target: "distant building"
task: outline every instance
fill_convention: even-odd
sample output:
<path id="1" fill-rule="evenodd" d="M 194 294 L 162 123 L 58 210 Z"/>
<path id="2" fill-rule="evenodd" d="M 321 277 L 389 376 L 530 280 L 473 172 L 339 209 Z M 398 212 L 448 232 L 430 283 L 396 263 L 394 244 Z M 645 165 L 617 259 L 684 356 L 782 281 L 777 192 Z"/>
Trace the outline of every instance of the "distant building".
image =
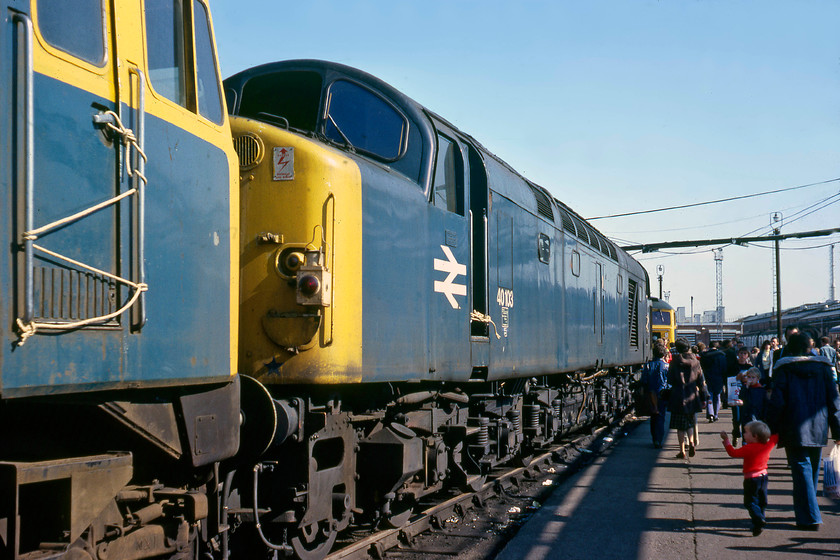
<path id="1" fill-rule="evenodd" d="M 827 336 L 832 327 L 840 325 L 840 302 L 824 302 L 807 304 L 783 310 L 781 316 L 781 330 L 790 325 L 794 325 L 815 340 L 822 336 Z M 777 317 L 775 312 L 768 312 L 743 318 L 739 320 L 742 326 L 744 342 L 751 345 L 756 345 L 777 335 Z"/>
<path id="2" fill-rule="evenodd" d="M 692 344 L 702 342 L 708 346 L 713 341 L 736 338 L 740 338 L 742 333 L 742 326 L 740 322 L 724 322 L 725 310 L 722 306 L 717 310 L 708 310 L 690 317 L 685 317 L 685 308 L 677 308 L 677 320 L 676 336 L 687 339 Z"/>
<path id="3" fill-rule="evenodd" d="M 692 323 L 678 324 L 676 331 L 677 338 L 681 337 L 686 339 L 692 344 L 702 342 L 708 346 L 713 341 L 736 338 L 742 338 L 741 324 L 736 322 L 730 322 L 720 324 Z"/>

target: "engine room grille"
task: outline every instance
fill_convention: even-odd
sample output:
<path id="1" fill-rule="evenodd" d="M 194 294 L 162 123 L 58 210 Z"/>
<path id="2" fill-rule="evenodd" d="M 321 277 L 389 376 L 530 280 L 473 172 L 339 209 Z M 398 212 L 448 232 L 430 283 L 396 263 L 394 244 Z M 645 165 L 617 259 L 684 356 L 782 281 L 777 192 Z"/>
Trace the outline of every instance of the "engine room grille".
<path id="1" fill-rule="evenodd" d="M 569 233 L 576 236 L 577 234 L 574 223 L 568 213 L 561 207 L 559 207 L 563 228 Z"/>
<path id="2" fill-rule="evenodd" d="M 531 188 L 536 200 L 538 213 L 552 222 L 554 221 L 554 215 L 550 199 L 541 189 L 529 183 L 529 187 Z"/>
<path id="3" fill-rule="evenodd" d="M 48 267 L 35 267 L 34 288 L 36 305 L 35 310 L 35 318 L 40 320 L 63 321 L 69 322 L 107 315 L 117 310 L 118 288 L 116 281 L 93 273 L 67 269 Z M 119 325 L 117 318 L 108 321 L 105 325 Z"/>
<path id="4" fill-rule="evenodd" d="M 262 160 L 264 152 L 262 141 L 256 136 L 252 134 L 245 134 L 234 138 L 234 147 L 239 159 L 240 167 L 246 169 L 251 168 L 259 164 Z"/>
<path id="5" fill-rule="evenodd" d="M 637 284 L 633 279 L 628 279 L 628 310 L 629 338 L 630 346 L 635 347 L 639 347 L 639 332 L 638 328 L 639 320 L 639 310 L 637 292 Z"/>

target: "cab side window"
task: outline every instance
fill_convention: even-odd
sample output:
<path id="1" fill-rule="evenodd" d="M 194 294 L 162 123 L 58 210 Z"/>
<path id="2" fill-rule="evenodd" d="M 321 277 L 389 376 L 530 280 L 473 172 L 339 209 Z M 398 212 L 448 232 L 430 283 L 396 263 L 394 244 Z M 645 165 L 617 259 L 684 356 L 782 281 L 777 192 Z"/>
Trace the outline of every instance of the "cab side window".
<path id="1" fill-rule="evenodd" d="M 145 0 L 147 41 L 150 79 L 156 91 L 161 95 L 182 106 L 187 107 L 185 43 L 184 31 L 183 6 L 181 0 Z"/>
<path id="2" fill-rule="evenodd" d="M 458 146 L 455 142 L 438 133 L 438 144 L 434 179 L 433 184 L 433 203 L 437 206 L 460 215 L 464 215 L 464 194 L 463 167 Z"/>
<path id="3" fill-rule="evenodd" d="M 219 78 L 215 61 L 212 38 L 209 19 L 206 7 L 200 2 L 193 0 L 193 12 L 195 43 L 197 93 L 198 110 L 201 115 L 211 121 L 219 124 L 223 122 L 222 104 L 219 87 Z"/>
<path id="4" fill-rule="evenodd" d="M 408 130 L 408 123 L 404 116 L 383 99 L 369 90 L 346 80 L 338 80 L 330 86 L 328 108 L 325 126 L 325 133 L 328 138 L 336 143 L 343 144 L 387 162 L 398 160 L 402 154 Z"/>
<path id="5" fill-rule="evenodd" d="M 203 4 L 195 0 L 145 0 L 147 45 L 149 64 L 149 77 L 156 92 L 177 104 L 201 115 L 211 121 L 221 123 L 223 119 L 221 97 L 207 10 Z M 193 47 L 191 36 L 195 42 L 195 75 L 187 61 L 192 59 Z"/>
<path id="6" fill-rule="evenodd" d="M 56 2 L 52 0 L 37 0 L 37 19 L 40 32 L 44 39 L 53 46 L 99 67 L 104 63 L 105 51 L 104 11 L 101 0 L 75 0 L 71 2 Z"/>

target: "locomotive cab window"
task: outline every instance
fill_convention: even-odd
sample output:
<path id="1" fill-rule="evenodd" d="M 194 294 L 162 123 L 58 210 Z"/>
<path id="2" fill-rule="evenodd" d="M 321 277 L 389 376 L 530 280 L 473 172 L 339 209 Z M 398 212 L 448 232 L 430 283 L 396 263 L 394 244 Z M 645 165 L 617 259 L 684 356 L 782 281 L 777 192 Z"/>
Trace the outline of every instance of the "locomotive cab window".
<path id="1" fill-rule="evenodd" d="M 309 71 L 283 71 L 256 76 L 248 80 L 242 89 L 242 97 L 238 111 L 239 115 L 279 125 L 287 124 L 292 128 L 305 131 L 314 132 L 316 128 L 323 82 L 320 74 Z"/>
<path id="2" fill-rule="evenodd" d="M 72 2 L 56 2 L 49 0 L 37 0 L 37 22 L 40 33 L 50 45 L 97 66 L 102 66 L 105 58 L 105 42 L 104 13 L 101 0 L 76 0 Z"/>
<path id="3" fill-rule="evenodd" d="M 437 206 L 460 215 L 464 216 L 464 196 L 463 165 L 458 145 L 444 136 L 437 134 L 438 145 L 433 190 L 433 203 Z"/>
<path id="4" fill-rule="evenodd" d="M 211 121 L 219 124 L 223 123 L 222 105 L 219 86 L 219 78 L 214 57 L 213 44 L 208 13 L 206 7 L 198 1 L 193 0 L 193 23 L 195 43 L 197 97 L 198 109 L 199 114 Z"/>
<path id="5" fill-rule="evenodd" d="M 221 97 L 207 10 L 198 0 L 187 1 L 179 0 L 145 0 L 145 13 L 149 74 L 152 85 L 158 94 L 216 123 L 223 122 Z M 195 74 L 188 62 L 195 60 Z"/>
<path id="6" fill-rule="evenodd" d="M 185 45 L 183 7 L 179 0 L 146 0 L 145 5 L 147 39 L 149 63 L 149 77 L 156 91 L 161 95 L 182 106 L 187 107 Z"/>
<path id="7" fill-rule="evenodd" d="M 325 134 L 330 140 L 347 146 L 387 162 L 397 160 L 402 154 L 408 129 L 408 121 L 386 101 L 374 93 L 360 86 L 345 80 L 338 80 L 330 86 L 325 126 Z"/>

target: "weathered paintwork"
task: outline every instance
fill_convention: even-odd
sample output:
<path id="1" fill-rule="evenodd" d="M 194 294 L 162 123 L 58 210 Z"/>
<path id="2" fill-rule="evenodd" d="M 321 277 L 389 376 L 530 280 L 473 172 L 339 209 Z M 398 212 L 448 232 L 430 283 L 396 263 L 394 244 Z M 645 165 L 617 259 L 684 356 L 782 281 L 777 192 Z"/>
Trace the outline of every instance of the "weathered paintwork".
<path id="1" fill-rule="evenodd" d="M 318 105 L 317 123 L 305 131 L 266 124 L 271 118 L 235 119 L 234 136 L 252 134 L 260 139 L 267 154 L 281 146 L 293 146 L 308 158 L 295 163 L 294 180 L 273 182 L 270 156 L 243 169 L 243 296 L 240 365 L 242 372 L 255 374 L 268 384 L 496 379 L 639 364 L 649 356 L 647 280 L 642 267 L 567 208 L 487 151 L 479 143 L 376 78 L 346 66 L 318 61 L 292 61 L 261 66 L 231 77 L 225 83 L 231 114 L 238 114 L 243 90 L 251 79 L 289 71 L 319 74 L 322 88 L 313 93 L 312 105 Z M 419 172 L 407 174 L 400 164 L 325 141 L 330 86 L 338 80 L 353 81 L 382 98 L 403 114 L 411 131 L 404 157 L 420 157 Z M 334 305 L 316 310 L 296 305 L 294 279 L 280 280 L 271 262 L 285 248 L 307 243 L 325 222 L 322 207 L 330 194 L 335 193 L 335 243 L 314 243 L 335 258 L 332 263 Z M 459 211 L 436 206 L 432 184 L 439 133 L 455 143 L 462 191 Z M 276 317 L 320 312 L 319 332 L 303 343 L 286 345 L 271 343 L 264 327 L 268 301 Z M 490 316 L 494 325 L 472 337 L 470 313 L 475 309 Z M 256 244 L 254 238 L 269 229 L 279 244 Z M 339 176 L 336 160 L 356 171 Z M 486 235 L 480 221 L 487 215 Z M 340 324 L 335 317 L 353 316 Z M 636 287 L 630 300 L 630 282 Z"/>
<path id="2" fill-rule="evenodd" d="M 4 398 L 75 391 L 141 387 L 226 380 L 234 373 L 238 295 L 238 193 L 235 160 L 226 116 L 214 122 L 170 101 L 154 90 L 146 62 L 143 3 L 104 2 L 105 61 L 93 65 L 51 45 L 40 32 L 36 2 L 3 1 L 0 17 L 0 108 L 0 206 L 3 242 L 0 260 L 0 395 Z M 33 220 L 35 228 L 86 209 L 128 190 L 135 183 L 126 171 L 126 150 L 94 124 L 94 117 L 114 110 L 128 129 L 139 130 L 138 93 L 142 86 L 145 112 L 144 147 L 147 156 L 144 212 L 145 323 L 141 325 L 136 303 L 133 310 L 101 324 L 67 331 L 38 331 L 22 345 L 17 320 L 25 315 L 24 271 L 20 234 L 26 229 L 21 177 L 26 149 L 20 112 L 25 72 L 25 21 L 32 22 Z M 92 267 L 123 278 L 138 279 L 137 196 L 132 197 L 43 235 L 36 243 Z M 105 300 L 115 310 L 132 296 L 130 288 L 100 283 L 79 286 L 77 268 L 35 251 L 34 320 L 72 321 L 99 314 L 83 307 Z M 96 299 L 87 291 L 100 290 Z"/>

